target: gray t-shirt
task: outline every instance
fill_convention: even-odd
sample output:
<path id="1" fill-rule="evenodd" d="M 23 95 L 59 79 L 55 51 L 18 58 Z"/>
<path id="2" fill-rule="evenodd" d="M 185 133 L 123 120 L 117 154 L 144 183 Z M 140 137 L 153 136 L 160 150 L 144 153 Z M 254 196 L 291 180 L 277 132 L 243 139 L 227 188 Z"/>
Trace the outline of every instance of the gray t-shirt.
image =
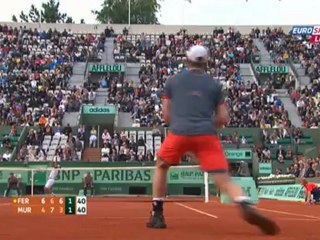
<path id="1" fill-rule="evenodd" d="M 194 71 L 185 70 L 171 78 L 167 80 L 164 94 L 171 100 L 170 117 L 170 123 L 169 130 L 173 133 L 179 135 L 214 135 L 217 133 L 213 123 L 215 110 L 219 104 L 223 102 L 222 86 L 207 74 Z"/>

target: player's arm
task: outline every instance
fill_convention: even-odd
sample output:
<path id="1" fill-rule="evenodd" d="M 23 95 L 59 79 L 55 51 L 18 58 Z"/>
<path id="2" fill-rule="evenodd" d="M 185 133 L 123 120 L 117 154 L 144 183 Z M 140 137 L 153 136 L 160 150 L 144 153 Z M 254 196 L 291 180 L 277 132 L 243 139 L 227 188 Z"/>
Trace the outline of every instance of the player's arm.
<path id="1" fill-rule="evenodd" d="M 307 185 L 304 186 L 305 190 L 305 201 L 307 204 L 310 203 L 311 197 L 311 190 L 309 189 L 308 182 Z"/>
<path id="2" fill-rule="evenodd" d="M 228 110 L 226 104 L 223 102 L 218 105 L 216 109 L 215 126 L 219 128 L 223 126 L 229 122 L 230 118 Z"/>
<path id="3" fill-rule="evenodd" d="M 172 83 L 173 79 L 172 78 L 168 78 L 170 79 L 167 79 L 164 90 L 164 93 L 162 97 L 162 111 L 164 120 L 167 125 L 171 124 L 170 123 L 170 110 L 171 104 L 172 92 L 171 87 L 172 89 Z"/>
<path id="4" fill-rule="evenodd" d="M 306 191 L 306 203 L 310 203 L 311 199 L 311 191 L 307 190 Z"/>
<path id="5" fill-rule="evenodd" d="M 219 128 L 223 126 L 227 123 L 229 122 L 230 118 L 228 109 L 226 104 L 224 98 L 221 85 L 217 85 L 219 86 L 216 86 L 217 90 L 214 101 L 216 102 L 215 112 L 215 116 L 214 121 L 215 126 Z"/>
<path id="6" fill-rule="evenodd" d="M 169 125 L 170 121 L 170 107 L 171 103 L 169 98 L 165 97 L 164 97 L 162 101 L 163 109 L 162 108 L 163 113 L 163 117 L 166 124 Z"/>

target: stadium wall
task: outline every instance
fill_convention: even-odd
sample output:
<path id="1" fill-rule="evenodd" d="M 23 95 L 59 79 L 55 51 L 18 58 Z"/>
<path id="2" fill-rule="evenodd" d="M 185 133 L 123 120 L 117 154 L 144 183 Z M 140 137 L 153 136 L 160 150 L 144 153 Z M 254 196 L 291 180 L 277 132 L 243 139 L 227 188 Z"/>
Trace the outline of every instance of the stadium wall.
<path id="1" fill-rule="evenodd" d="M 83 187 L 82 182 L 85 175 L 90 172 L 93 178 L 94 190 L 96 195 L 151 195 L 152 189 L 153 168 L 145 168 L 141 167 L 131 168 L 88 168 L 62 168 L 57 176 L 53 190 L 57 194 L 83 195 Z M 170 168 L 168 175 L 168 186 L 167 195 L 193 195 L 205 196 L 205 179 L 207 180 L 210 187 L 210 195 L 216 195 L 217 193 L 214 184 L 211 179 L 207 179 L 202 171 L 192 166 L 185 168 Z M 23 194 L 30 195 L 32 186 L 34 194 L 43 194 L 43 188 L 47 181 L 50 170 L 42 166 L 41 169 L 34 167 L 25 172 L 21 168 L 15 169 L 14 172 L 20 181 Z M 255 202 L 258 201 L 255 182 L 252 177 L 234 177 L 233 181 L 239 184 L 248 196 Z M 12 170 L 5 170 L 1 169 L 0 174 L 0 192 L 4 193 L 6 186 L 8 176 Z"/>
<path id="2" fill-rule="evenodd" d="M 213 26 L 215 25 L 201 26 L 189 25 L 185 26 L 177 25 L 131 25 L 129 29 L 131 33 L 138 34 L 143 33 L 148 34 L 175 33 L 179 31 L 182 27 L 187 29 L 188 33 L 195 34 L 195 33 L 202 34 L 210 34 L 215 27 L 219 28 L 222 27 L 226 32 L 230 27 L 239 30 L 243 34 L 249 34 L 252 28 L 258 27 L 261 29 L 265 29 L 268 27 L 274 28 L 275 27 L 280 27 L 287 33 L 292 29 L 293 25 L 282 25 L 284 26 L 276 25 L 242 25 L 232 25 L 234 26 L 225 25 Z M 56 29 L 60 31 L 71 29 L 72 32 L 77 33 L 102 33 L 107 26 L 112 27 L 115 31 L 115 33 L 122 33 L 123 28 L 129 26 L 126 24 L 75 24 L 64 24 L 32 23 L 22 23 L 4 22 L 0 22 L 1 26 L 5 24 L 9 26 L 16 27 L 25 26 L 32 29 L 36 28 L 41 30 Z"/>

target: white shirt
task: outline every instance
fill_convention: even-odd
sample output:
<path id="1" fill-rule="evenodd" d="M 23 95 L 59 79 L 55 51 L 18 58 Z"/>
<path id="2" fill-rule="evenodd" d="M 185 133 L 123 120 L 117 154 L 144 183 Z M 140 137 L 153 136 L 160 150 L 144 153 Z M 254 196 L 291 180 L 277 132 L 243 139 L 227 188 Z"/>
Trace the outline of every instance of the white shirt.
<path id="1" fill-rule="evenodd" d="M 305 105 L 304 101 L 302 100 L 298 100 L 297 103 L 297 107 L 304 107 Z"/>
<path id="2" fill-rule="evenodd" d="M 37 81 L 36 80 L 32 80 L 31 83 L 32 88 L 36 88 L 37 86 Z"/>
<path id="3" fill-rule="evenodd" d="M 108 131 L 107 133 L 103 133 L 102 135 L 102 139 L 106 141 L 107 140 L 111 140 L 111 137 Z"/>
<path id="4" fill-rule="evenodd" d="M 4 159 L 9 160 L 11 157 L 11 153 L 4 153 L 3 156 Z"/>
<path id="5" fill-rule="evenodd" d="M 51 179 L 55 180 L 58 175 L 59 171 L 59 169 L 55 168 L 53 169 L 52 169 L 50 173 L 48 178 Z"/>

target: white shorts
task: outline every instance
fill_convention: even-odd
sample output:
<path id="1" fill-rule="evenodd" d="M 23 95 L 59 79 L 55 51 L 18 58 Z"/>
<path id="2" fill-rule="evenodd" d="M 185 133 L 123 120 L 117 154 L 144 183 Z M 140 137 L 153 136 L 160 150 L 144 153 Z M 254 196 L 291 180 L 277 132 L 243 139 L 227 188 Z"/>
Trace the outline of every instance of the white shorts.
<path id="1" fill-rule="evenodd" d="M 55 182 L 55 180 L 53 179 L 49 179 L 46 183 L 45 188 L 51 189 Z"/>

